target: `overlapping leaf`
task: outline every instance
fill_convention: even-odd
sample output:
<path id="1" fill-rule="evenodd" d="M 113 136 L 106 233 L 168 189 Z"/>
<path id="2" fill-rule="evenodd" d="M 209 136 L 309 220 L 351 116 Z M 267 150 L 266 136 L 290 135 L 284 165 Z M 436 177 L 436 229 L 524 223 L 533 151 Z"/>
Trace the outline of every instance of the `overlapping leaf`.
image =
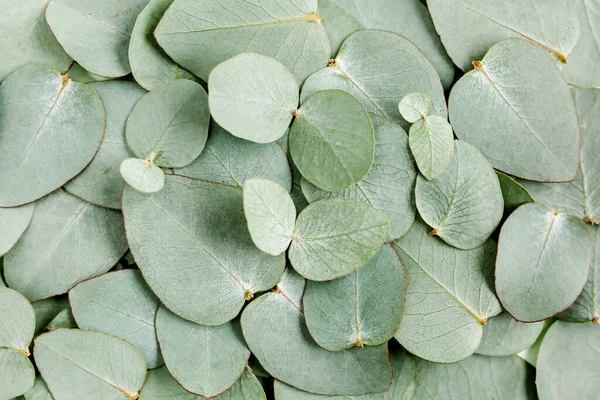
<path id="1" fill-rule="evenodd" d="M 476 351 L 479 354 L 490 356 L 506 356 L 516 354 L 533 345 L 543 329 L 543 322 L 531 323 L 524 323 L 516 321 L 510 314 L 503 312 L 488 321 L 486 325 L 483 329 L 483 334 L 480 345 Z"/>
<path id="2" fill-rule="evenodd" d="M 9 208 L 0 208 L 0 225 L 3 231 L 0 237 L 0 256 L 2 256 L 12 248 L 29 225 L 33 215 L 35 204 L 28 204 L 19 207 Z"/>

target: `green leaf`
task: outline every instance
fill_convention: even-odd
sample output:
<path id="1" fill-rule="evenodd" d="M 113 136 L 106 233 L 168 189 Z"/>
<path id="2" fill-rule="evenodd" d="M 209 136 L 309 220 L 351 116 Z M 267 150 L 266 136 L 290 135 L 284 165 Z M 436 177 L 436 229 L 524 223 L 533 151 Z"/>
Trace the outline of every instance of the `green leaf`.
<path id="1" fill-rule="evenodd" d="M 162 169 L 152 162 L 136 158 L 129 158 L 121 162 L 119 171 L 124 181 L 133 188 L 144 193 L 153 193 L 163 189 L 165 182 L 165 174 Z"/>
<path id="2" fill-rule="evenodd" d="M 519 183 L 509 176 L 497 171 L 496 172 L 500 185 L 504 202 L 504 208 L 506 213 L 509 214 L 521 205 L 534 201 L 527 189 L 526 189 Z"/>
<path id="3" fill-rule="evenodd" d="M 294 269 L 304 277 L 311 280 L 322 281 L 330 280 L 342 277 L 364 266 L 377 252 L 387 239 L 390 226 L 390 222 L 384 214 L 365 204 L 351 199 L 331 199 L 318 201 L 311 204 L 301 212 L 297 219 L 293 239 L 288 252 L 288 257 Z"/>
<path id="4" fill-rule="evenodd" d="M 417 208 L 424 221 L 433 228 L 431 235 L 437 235 L 448 244 L 461 249 L 472 249 L 483 245 L 497 227 L 503 215 L 503 200 L 498 178 L 489 164 L 479 151 L 472 146 L 462 141 L 455 141 L 455 152 L 447 169 L 435 180 L 429 181 L 421 176 L 418 177 L 415 191 Z"/>
<path id="5" fill-rule="evenodd" d="M 291 171 L 285 153 L 277 143 L 259 144 L 237 138 L 231 135 L 217 124 L 213 123 L 211 127 L 210 134 L 204 151 L 190 164 L 180 169 L 173 170 L 176 174 L 241 188 L 246 178 L 264 178 L 274 181 L 289 191 L 291 187 Z"/>
<path id="6" fill-rule="evenodd" d="M 211 326 L 201 325 L 179 318 L 164 307 L 160 307 L 156 317 L 156 330 L 161 349 L 167 368 L 176 381 L 189 392 L 209 398 L 219 395 L 234 385 L 246 368 L 250 353 L 244 342 L 238 327 L 231 322 L 217 326 Z"/>
<path id="7" fill-rule="evenodd" d="M 579 26 L 571 0 L 558 0 L 551 3 L 541 3 L 534 0 L 510 0 L 499 2 L 491 0 L 428 0 L 428 6 L 436 28 L 448 53 L 456 65 L 464 71 L 470 70 L 472 61 L 480 59 L 488 49 L 501 40 L 512 38 L 526 39 L 563 62 L 566 62 L 568 54 L 572 51 L 579 36 Z M 531 88 L 550 87 L 531 84 Z"/>
<path id="8" fill-rule="evenodd" d="M 0 159 L 0 169 L 3 177 L 0 186 L 0 207 L 13 207 L 34 201 L 59 188 L 85 168 L 95 155 L 104 134 L 104 111 L 99 97 L 89 86 L 73 82 L 59 74 L 54 68 L 38 64 L 29 64 L 15 71 L 0 85 L 0 151 L 3 155 Z"/>
<path id="9" fill-rule="evenodd" d="M 600 353 L 597 346 L 600 335 L 598 327 L 591 323 L 581 324 L 574 324 L 557 321 L 549 329 L 542 343 L 539 353 L 537 364 L 536 384 L 540 400 L 572 398 L 584 400 L 597 399 L 597 389 L 600 380 L 596 372 L 600 367 Z"/>
<path id="10" fill-rule="evenodd" d="M 206 81 L 211 70 L 220 63 L 240 53 L 252 52 L 275 58 L 291 70 L 301 83 L 308 76 L 326 65 L 331 49 L 327 34 L 320 21 L 322 17 L 317 13 L 317 0 L 299 0 L 267 1 L 256 4 L 240 0 L 210 0 L 199 4 L 194 0 L 175 0 L 160 22 L 154 34 L 159 44 L 175 61 Z"/>
<path id="11" fill-rule="evenodd" d="M 474 63 L 475 69 L 464 75 L 454 86 L 449 99 L 450 121 L 457 137 L 477 147 L 496 169 L 520 178 L 541 181 L 570 181 L 575 177 L 578 167 L 580 141 L 574 104 L 567 85 L 555 64 L 540 48 L 524 40 L 512 39 L 503 41 L 493 46 L 482 60 Z"/>
<path id="12" fill-rule="evenodd" d="M 369 117 L 362 104 L 352 95 L 341 90 L 324 90 L 315 93 L 303 101 L 289 132 L 289 145 L 291 155 L 302 176 L 321 189 L 329 191 L 341 191 L 360 181 L 369 171 L 373 162 L 375 146 L 373 126 Z"/>
<path id="13" fill-rule="evenodd" d="M 0 387 L 2 388 L 1 399 L 6 400 L 12 399 L 23 394 L 33 387 L 35 378 L 35 368 L 23 352 L 16 350 L 0 347 Z"/>
<path id="14" fill-rule="evenodd" d="M 247 300 L 256 292 L 269 289 L 277 283 L 284 269 L 285 260 L 283 255 L 275 257 L 263 253 L 255 247 L 246 228 L 241 190 L 224 185 L 195 180 L 178 176 L 167 176 L 164 189 L 149 196 L 125 186 L 123 197 L 123 211 L 130 248 L 149 286 L 163 303 L 174 313 L 193 322 L 209 325 L 220 325 L 234 318 Z M 161 233 L 158 237 L 156 229 Z"/>
<path id="15" fill-rule="evenodd" d="M 132 156 L 125 142 L 125 126 L 127 118 L 136 102 L 147 92 L 134 82 L 120 81 L 109 81 L 89 84 L 98 93 L 106 111 L 106 129 L 104 138 L 96 155 L 90 164 L 77 176 L 65 185 L 66 190 L 79 197 L 90 202 L 104 207 L 117 209 L 121 208 L 121 196 L 123 181 L 119 169 L 120 163 Z"/>
<path id="16" fill-rule="evenodd" d="M 217 66 L 211 71 L 208 82 L 210 109 L 211 114 L 215 121 L 234 136 L 258 143 L 267 143 L 275 141 L 284 135 L 298 106 L 299 98 L 299 89 L 298 84 L 294 76 L 287 67 L 275 59 L 252 53 L 242 53 L 223 62 Z"/>
<path id="17" fill-rule="evenodd" d="M 334 55 L 344 39 L 355 31 L 366 29 L 374 29 L 394 32 L 414 42 L 435 67 L 445 88 L 449 88 L 453 80 L 455 68 L 442 45 L 440 40 L 433 26 L 427 7 L 414 0 L 396 0 L 380 1 L 375 8 L 370 0 L 319 0 L 319 12 L 324 15 L 323 24 L 331 40 Z"/>
<path id="18" fill-rule="evenodd" d="M 428 117 L 424 117 L 413 124 L 409 131 L 409 142 L 411 150 L 421 174 L 429 180 L 437 179 L 446 169 L 451 161 L 454 151 L 454 136 L 450 124 L 443 118 L 436 115 L 432 115 Z"/>
<path id="19" fill-rule="evenodd" d="M 362 102 L 368 112 L 388 118 L 401 125 L 407 131 L 410 125 L 401 117 L 398 107 L 398 102 L 407 95 L 415 92 L 415 88 L 429 96 L 433 103 L 433 113 L 445 118 L 447 114 L 446 104 L 443 89 L 436 71 L 429 61 L 412 42 L 402 36 L 389 32 L 374 30 L 364 30 L 353 34 L 344 41 L 337 56 L 328 67 L 312 75 L 302 87 L 301 104 L 316 91 L 327 89 L 339 89 L 349 92 Z"/>
<path id="20" fill-rule="evenodd" d="M 72 312 L 70 308 L 64 309 L 56 315 L 44 329 L 47 331 L 52 331 L 58 329 L 63 329 L 78 328 L 77 323 L 73 317 Z"/>
<path id="21" fill-rule="evenodd" d="M 26 0 L 17 2 L 4 3 L 4 7 L 0 20 L 0 24 L 3 28 L 3 34 L 0 40 L 0 52 L 3 56 L 3 60 L 0 66 L 0 82 L 4 80 L 12 71 L 23 65 L 31 62 L 48 64 L 58 69 L 61 73 L 67 71 L 72 60 L 65 52 L 51 32 L 46 21 L 45 12 L 48 2 L 37 0 Z"/>
<path id="22" fill-rule="evenodd" d="M 319 189 L 305 179 L 301 180 L 302 191 L 309 202 L 332 198 L 348 198 L 358 200 L 372 206 L 386 215 L 391 222 L 389 239 L 396 239 L 403 235 L 410 227 L 414 221 L 416 210 L 414 195 L 414 189 L 417 173 L 414 166 L 414 160 L 410 152 L 406 134 L 399 126 L 387 118 L 371 115 L 375 136 L 375 151 L 373 163 L 369 171 L 365 177 L 354 185 L 341 192 L 330 192 Z"/>
<path id="23" fill-rule="evenodd" d="M 90 83 L 108 81 L 114 78 L 109 77 L 105 77 L 100 75 L 94 74 L 86 70 L 78 64 L 74 62 L 69 69 L 66 74 L 72 81 L 82 83 L 88 84 Z"/>
<path id="24" fill-rule="evenodd" d="M 63 310 L 69 307 L 68 299 L 61 297 L 53 297 L 36 301 L 31 303 L 35 313 L 35 333 L 36 335 L 42 332 L 45 327 L 50 323 L 55 316 Z"/>
<path id="25" fill-rule="evenodd" d="M 263 388 L 260 382 L 248 366 L 238 381 L 228 390 L 222 394 L 214 398 L 214 400 L 266 400 L 267 397 Z"/>
<path id="26" fill-rule="evenodd" d="M 397 255 L 390 245 L 386 245 L 363 267 L 341 278 L 326 282 L 308 282 L 303 299 L 306 323 L 311 335 L 318 345 L 329 351 L 339 351 L 355 346 L 375 346 L 387 342 L 399 329 L 405 305 L 407 283 L 404 270 Z"/>
<path id="27" fill-rule="evenodd" d="M 208 134 L 208 129 L 210 117 L 208 106 L 208 97 L 205 90 L 197 83 L 187 80 L 177 80 L 159 87 L 143 96 L 134 107 L 127 120 L 126 131 L 127 144 L 138 158 L 149 160 L 161 167 L 169 168 L 182 167 L 192 162 L 203 150 Z"/>
<path id="28" fill-rule="evenodd" d="M 479 354 L 490 356 L 506 356 L 516 354 L 531 346 L 536 340 L 542 331 L 544 324 L 543 322 L 531 323 L 526 323 L 518 322 L 507 313 L 504 312 L 492 318 L 491 318 L 483 329 L 483 334 L 480 345 L 476 351 Z"/>
<path id="29" fill-rule="evenodd" d="M 72 57 L 84 68 L 92 73 L 108 77 L 118 77 L 126 75 L 131 72 L 128 57 L 128 48 L 132 29 L 137 16 L 150 0 L 107 0 L 99 2 L 82 2 L 78 0 L 52 0 L 49 4 L 46 11 L 46 17 L 51 30 L 67 53 Z"/>
<path id="30" fill-rule="evenodd" d="M 35 377 L 35 383 L 33 387 L 28 391 L 24 395 L 26 400 L 54 400 L 54 398 L 50 392 L 46 384 L 41 377 Z"/>
<path id="31" fill-rule="evenodd" d="M 580 31 L 579 39 L 571 52 L 570 52 L 567 64 L 563 66 L 563 72 L 567 81 L 572 84 L 585 87 L 600 87 L 600 78 L 594 66 L 600 64 L 600 3 L 596 0 L 578 0 L 570 7 L 574 7 L 574 12 L 578 16 Z"/>
<path id="32" fill-rule="evenodd" d="M 134 346 L 125 341 L 101 332 L 66 329 L 60 329 L 49 333 L 38 336 L 35 340 L 34 355 L 38 369 L 54 396 L 58 399 L 72 399 L 84 397 L 91 400 L 136 399 L 145 379 L 146 371 L 146 365 L 143 356 Z"/>
<path id="33" fill-rule="evenodd" d="M 551 318 L 542 322 L 542 329 L 540 334 L 535 342 L 530 346 L 517 354 L 521 358 L 528 362 L 528 363 L 534 367 L 536 367 L 539 351 L 542 342 L 548 330 L 555 320 Z"/>
<path id="34" fill-rule="evenodd" d="M 1 256 L 8 252 L 15 244 L 29 225 L 34 212 L 35 204 L 29 204 L 18 207 L 12 208 L 0 208 L 0 226 L 2 226 L 2 235 L 0 235 L 0 256 Z"/>
<path id="35" fill-rule="evenodd" d="M 148 90 L 152 90 L 164 84 L 180 79 L 196 80 L 195 76 L 172 61 L 158 45 L 153 35 L 154 30 L 167 9 L 172 4 L 173 0 L 151 0 L 137 17 L 131 35 L 131 39 L 129 45 L 128 56 L 134 78 L 141 86 Z"/>
<path id="36" fill-rule="evenodd" d="M 244 212 L 252 240 L 261 251 L 274 256 L 279 255 L 287 249 L 293 236 L 296 217 L 296 211 L 295 206 L 288 192 L 275 182 L 265 179 L 253 179 L 245 180 L 243 192 L 243 202 Z"/>
<path id="37" fill-rule="evenodd" d="M 410 93 L 402 98 L 399 103 L 398 108 L 401 115 L 406 121 L 412 124 L 430 115 L 433 105 L 428 95 L 421 93 Z"/>
<path id="38" fill-rule="evenodd" d="M 139 271 L 126 269 L 118 272 L 113 272 L 82 282 L 69 291 L 69 299 L 73 314 L 80 328 L 105 332 L 125 340 L 136 346 L 144 356 L 149 368 L 156 368 L 163 364 L 157 342 L 154 322 L 159 304 L 158 300 L 145 283 Z"/>
<path id="39" fill-rule="evenodd" d="M 393 244 L 407 272 L 408 286 L 406 309 L 401 326 L 395 337 L 407 350 L 417 356 L 434 362 L 449 363 L 460 361 L 471 355 L 479 346 L 483 328 L 488 319 L 501 312 L 501 307 L 493 292 L 494 260 L 496 253 L 496 244 L 490 239 L 481 247 L 467 251 L 454 248 L 446 244 L 436 237 L 429 236 L 427 227 L 419 218 L 409 232 Z"/>
<path id="40" fill-rule="evenodd" d="M 8 288 L 0 288 L 0 348 L 20 351 L 26 355 L 29 355 L 29 345 L 33 337 L 35 325 L 35 316 L 33 308 L 26 298 L 16 291 Z"/>
<path id="41" fill-rule="evenodd" d="M 249 347 L 261 364 L 274 378 L 303 390 L 321 394 L 336 395 L 342 394 L 355 395 L 380 392 L 388 389 L 392 376 L 392 370 L 388 360 L 387 345 L 371 346 L 363 349 L 355 348 L 340 352 L 328 352 L 317 345 L 309 334 L 304 321 L 300 298 L 306 282 L 289 268 L 275 291 L 262 295 L 247 306 L 242 314 L 241 321 L 244 337 Z"/>
<path id="42" fill-rule="evenodd" d="M 588 277 L 592 252 L 592 244 L 588 229 L 579 218 L 555 211 L 540 203 L 530 203 L 522 206 L 512 213 L 503 225 L 499 238 L 498 254 L 496 264 L 496 288 L 498 296 L 504 307 L 518 321 L 530 322 L 546 319 L 569 307 L 582 291 Z"/>

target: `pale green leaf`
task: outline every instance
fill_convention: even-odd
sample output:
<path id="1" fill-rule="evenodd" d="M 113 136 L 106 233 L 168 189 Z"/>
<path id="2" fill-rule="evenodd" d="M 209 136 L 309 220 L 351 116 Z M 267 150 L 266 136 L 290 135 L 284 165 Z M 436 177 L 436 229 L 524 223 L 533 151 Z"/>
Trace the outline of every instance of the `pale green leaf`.
<path id="1" fill-rule="evenodd" d="M 146 160 L 135 158 L 129 158 L 122 161 L 119 168 L 120 174 L 125 182 L 133 188 L 141 192 L 148 193 L 153 193 L 163 189 L 165 182 L 165 174 L 162 169 L 153 163 Z"/>
<path id="2" fill-rule="evenodd" d="M 267 397 L 261 383 L 253 373 L 251 369 L 247 367 L 238 381 L 228 390 L 222 394 L 214 398 L 214 400 L 267 400 Z"/>
<path id="3" fill-rule="evenodd" d="M 34 211 L 35 204 L 29 204 L 18 207 L 12 208 L 0 208 L 0 230 L 3 232 L 0 236 L 0 256 L 2 256 L 12 248 L 29 225 Z"/>
<path id="4" fill-rule="evenodd" d="M 443 118 L 436 115 L 432 115 L 423 118 L 415 122 L 411 127 L 409 131 L 409 143 L 411 150 L 421 174 L 429 180 L 437 179 L 446 169 L 451 161 L 454 151 L 454 137 L 452 129 L 449 123 Z"/>
<path id="5" fill-rule="evenodd" d="M 486 325 L 483 329 L 483 334 L 480 345 L 476 351 L 479 354 L 490 356 L 506 356 L 516 354 L 531 346 L 536 340 L 542 331 L 544 324 L 543 322 L 531 323 L 526 323 L 518 322 L 507 313 L 503 312 L 488 321 Z"/>
<path id="6" fill-rule="evenodd" d="M 70 308 L 64 309 L 56 315 L 44 329 L 49 332 L 58 329 L 69 329 L 78 327 L 76 322 L 73 317 L 72 312 Z"/>
<path id="7" fill-rule="evenodd" d="M 69 307 L 68 299 L 61 297 L 51 297 L 46 299 L 35 301 L 31 303 L 35 313 L 35 333 L 36 335 L 42 332 L 45 327 L 50 323 L 55 316 L 63 310 Z"/>
<path id="8" fill-rule="evenodd" d="M 401 99 L 398 106 L 401 116 L 408 122 L 412 124 L 427 117 L 430 113 L 433 107 L 431 100 L 428 95 L 421 93 L 410 93 Z"/>
<path id="9" fill-rule="evenodd" d="M 105 77 L 100 75 L 94 74 L 86 70 L 78 64 L 74 62 L 69 69 L 66 74 L 72 81 L 87 84 L 97 82 L 101 82 L 114 79 L 110 77 Z"/>
<path id="10" fill-rule="evenodd" d="M 186 391 L 173 379 L 166 367 L 162 367 L 148 371 L 145 383 L 140 392 L 139 400 L 201 400 L 202 398 Z"/>
<path id="11" fill-rule="evenodd" d="M 16 291 L 8 288 L 0 288 L 0 348 L 16 350 L 20 351 L 29 356 L 29 345 L 33 337 L 35 325 L 35 316 L 33 308 L 26 298 Z"/>
<path id="12" fill-rule="evenodd" d="M 34 386 L 28 391 L 24 395 L 26 400 L 55 400 L 48 388 L 46 384 L 41 377 L 37 376 L 35 380 Z"/>
<path id="13" fill-rule="evenodd" d="M 21 351 L 0 347 L 0 400 L 10 400 L 23 394 L 33 387 L 35 378 L 35 368 L 25 354 Z"/>
<path id="14" fill-rule="evenodd" d="M 585 87 L 600 87 L 600 77 L 596 67 L 600 62 L 600 2 L 597 0 L 574 0 L 574 10 L 579 19 L 580 31 L 579 39 L 569 55 L 567 64 L 563 66 L 563 72 L 566 78 L 569 83 Z"/>
<path id="15" fill-rule="evenodd" d="M 510 213 L 520 206 L 526 203 L 532 202 L 534 201 L 527 189 L 526 189 L 519 183 L 509 176 L 497 171 L 496 172 L 500 185 L 504 202 L 504 208 L 506 213 Z"/>
<path id="16" fill-rule="evenodd" d="M 530 346 L 517 354 L 521 358 L 527 362 L 534 367 L 536 367 L 540 347 L 547 332 L 550 327 L 556 320 L 552 318 L 542 322 L 542 329 L 536 341 Z"/>

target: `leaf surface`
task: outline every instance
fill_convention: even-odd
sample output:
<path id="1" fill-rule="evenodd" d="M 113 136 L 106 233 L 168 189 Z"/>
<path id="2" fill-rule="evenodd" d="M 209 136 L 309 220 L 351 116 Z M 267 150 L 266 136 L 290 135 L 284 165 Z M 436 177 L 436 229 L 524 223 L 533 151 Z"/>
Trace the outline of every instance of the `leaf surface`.
<path id="1" fill-rule="evenodd" d="M 600 4 L 598 0 L 576 0 L 573 6 L 579 21 L 580 29 L 579 39 L 569 55 L 568 64 L 563 66 L 563 72 L 568 82 L 575 85 L 586 87 L 600 87 L 600 79 L 594 66 L 600 63 Z"/>
<path id="2" fill-rule="evenodd" d="M 33 308 L 26 298 L 16 291 L 8 288 L 0 288 L 0 348 L 16 350 L 20 351 L 27 355 L 29 352 L 28 348 L 33 337 L 35 325 L 35 316 Z"/>
<path id="3" fill-rule="evenodd" d="M 2 235 L 0 235 L 0 257 L 11 249 L 22 235 L 29 225 L 34 212 L 35 204 L 28 204 L 19 207 L 9 208 L 0 208 L 0 225 L 2 228 Z"/>
<path id="4" fill-rule="evenodd" d="M 144 193 L 153 193 L 162 189 L 165 183 L 165 174 L 162 169 L 153 163 L 146 160 L 135 158 L 128 158 L 121 162 L 119 170 L 123 180 L 134 189 Z"/>
<path id="5" fill-rule="evenodd" d="M 431 115 L 415 122 L 411 127 L 409 131 L 409 143 L 411 150 L 421 174 L 429 180 L 437 179 L 446 169 L 451 161 L 454 151 L 454 136 L 450 124 L 443 118 L 436 115 Z"/>
<path id="6" fill-rule="evenodd" d="M 491 318 L 483 329 L 483 334 L 481 342 L 476 352 L 479 354 L 489 356 L 506 356 L 516 354 L 533 345 L 543 329 L 544 322 L 530 323 L 524 323 L 516 321 L 510 314 L 504 312 L 492 318 Z"/>

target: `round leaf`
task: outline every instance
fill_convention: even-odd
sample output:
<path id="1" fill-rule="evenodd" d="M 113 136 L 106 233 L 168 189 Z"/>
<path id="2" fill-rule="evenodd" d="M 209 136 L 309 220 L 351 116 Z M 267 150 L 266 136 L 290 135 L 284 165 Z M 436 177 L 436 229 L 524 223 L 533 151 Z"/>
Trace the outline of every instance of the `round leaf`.
<path id="1" fill-rule="evenodd" d="M 127 342 L 101 332 L 64 329 L 60 329 L 49 333 L 38 336 L 35 340 L 34 355 L 38 369 L 56 399 L 71 399 L 84 397 L 91 400 L 120 400 L 124 398 L 136 399 L 145 379 L 146 371 L 146 365 L 143 357 L 135 347 Z"/>
<path id="2" fill-rule="evenodd" d="M 546 319 L 569 307 L 576 299 L 581 292 L 586 282 L 590 268 L 592 249 L 589 231 L 581 220 L 575 217 L 554 211 L 541 203 L 530 203 L 522 206 L 512 213 L 503 225 L 499 238 L 498 254 L 496 264 L 496 288 L 498 296 L 504 307 L 514 318 L 520 321 L 530 322 Z"/>
<path id="3" fill-rule="evenodd" d="M 0 208 L 0 225 L 2 228 L 2 235 L 0 235 L 0 256 L 2 256 L 12 248 L 29 225 L 33 215 L 35 204 L 28 204 L 19 207 L 11 208 Z"/>
<path id="4" fill-rule="evenodd" d="M 14 290 L 6 288 L 0 288 L 0 348 L 12 349 L 20 351 L 26 355 L 29 355 L 29 345 L 33 337 L 35 325 L 35 316 L 33 308 L 27 299 L 19 293 Z"/>
<path id="5" fill-rule="evenodd" d="M 518 322 L 507 313 L 504 312 L 492 318 L 491 318 L 483 329 L 483 334 L 480 345 L 476 351 L 479 354 L 490 356 L 506 356 L 516 354 L 532 345 L 536 340 L 542 331 L 544 324 L 543 322 L 531 323 L 526 323 Z"/>
<path id="6" fill-rule="evenodd" d="M 125 340 L 136 346 L 144 356 L 149 368 L 155 368 L 163 364 L 156 337 L 154 322 L 159 303 L 157 298 L 146 285 L 139 271 L 135 270 L 123 270 L 110 273 L 82 282 L 69 291 L 69 300 L 74 318 L 80 328 L 100 331 L 108 333 Z"/>
<path id="7" fill-rule="evenodd" d="M 503 215 L 503 200 L 498 178 L 487 161 L 478 150 L 463 141 L 455 141 L 455 151 L 448 168 L 436 179 L 429 181 L 422 177 L 418 176 L 415 191 L 417 208 L 424 221 L 433 228 L 432 234 L 437 235 L 448 244 L 461 249 L 472 249 L 483 245 L 497 227 Z"/>
<path id="8" fill-rule="evenodd" d="M 16 350 L 0 347 L 0 386 L 2 390 L 0 397 L 3 400 L 9 400 L 21 395 L 31 389 L 35 381 L 35 368 L 23 352 Z"/>
<path id="9" fill-rule="evenodd" d="M 204 89 L 197 83 L 187 80 L 178 80 L 166 84 L 145 95 L 137 102 L 127 120 L 126 137 L 128 145 L 137 157 L 151 161 L 159 166 L 168 168 L 182 167 L 192 162 L 203 150 L 208 134 L 208 128 L 210 117 L 208 106 L 208 97 Z"/>
<path id="10" fill-rule="evenodd" d="M 120 166 L 120 174 L 125 182 L 138 191 L 146 193 L 153 193 L 162 189 L 165 183 L 165 175 L 162 169 L 151 162 L 136 158 L 130 158 L 123 161 Z"/>
<path id="11" fill-rule="evenodd" d="M 125 186 L 123 197 L 123 209 L 129 245 L 137 263 L 151 289 L 172 312 L 188 320 L 207 325 L 220 325 L 234 318 L 239 312 L 245 301 L 258 291 L 267 290 L 275 285 L 283 272 L 285 260 L 283 255 L 275 257 L 263 253 L 255 247 L 246 228 L 241 190 L 227 186 L 178 176 L 167 176 L 164 189 L 149 196 Z M 154 229 L 150 226 L 160 230 L 160 237 Z"/>
<path id="12" fill-rule="evenodd" d="M 600 10 L 598 2 L 593 0 L 582 0 L 576 2 L 571 6 L 575 13 L 578 17 L 580 29 L 579 39 L 569 55 L 567 64 L 563 66 L 563 73 L 568 82 L 575 85 L 583 87 L 600 87 L 600 77 L 595 67 L 600 61 L 600 17 Z"/>
<path id="13" fill-rule="evenodd" d="M 311 204 L 300 213 L 297 220 L 292 242 L 288 252 L 288 257 L 295 270 L 307 279 L 318 281 L 330 280 L 345 276 L 363 266 L 374 256 L 384 243 L 388 236 L 390 223 L 384 214 L 365 204 L 351 199 L 333 199 L 319 201 Z"/>
<path id="14" fill-rule="evenodd" d="M 421 93 L 410 93 L 401 99 L 399 103 L 399 111 L 402 117 L 408 122 L 412 124 L 427 117 L 430 113 L 434 105 L 428 95 Z"/>
<path id="15" fill-rule="evenodd" d="M 422 118 L 414 123 L 409 130 L 409 142 L 411 150 L 421 174 L 429 180 L 437 179 L 446 169 L 451 161 L 454 151 L 454 136 L 450 124 L 443 118 L 436 115 Z"/>
<path id="16" fill-rule="evenodd" d="M 0 151 L 3 155 L 0 159 L 0 170 L 4 174 L 0 186 L 0 206 L 11 207 L 31 202 L 40 198 L 60 187 L 84 169 L 95 155 L 104 134 L 104 111 L 99 97 L 89 86 L 71 81 L 65 77 L 61 77 L 58 71 L 50 67 L 38 64 L 29 64 L 12 73 L 0 86 Z"/>
<path id="17" fill-rule="evenodd" d="M 317 344 L 329 351 L 339 351 L 355 346 L 376 346 L 386 342 L 398 331 L 404 310 L 407 284 L 404 270 L 397 255 L 389 244 L 385 246 L 363 267 L 342 278 L 326 282 L 317 282 L 309 281 L 303 299 L 306 323 L 311 335 Z"/>
<path id="18" fill-rule="evenodd" d="M 359 181 L 368 173 L 373 161 L 375 146 L 374 133 L 371 121 L 362 104 L 352 94 L 339 90 L 325 90 L 316 93 L 305 100 L 298 111 L 289 133 L 289 145 L 291 155 L 302 176 L 323 190 L 338 191 L 346 189 Z"/>
<path id="19" fill-rule="evenodd" d="M 160 307 L 156 317 L 156 326 L 157 334 L 166 366 L 173 377 L 187 391 L 210 398 L 222 393 L 234 385 L 245 369 L 251 353 L 246 346 L 237 327 L 231 322 L 217 326 L 209 326 L 201 325 L 179 318 L 164 307 Z"/>
<path id="20" fill-rule="evenodd" d="M 299 88 L 295 77 L 285 66 L 275 59 L 252 53 L 244 53 L 224 61 L 211 71 L 208 83 L 210 110 L 212 117 L 225 129 L 233 135 L 240 138 L 259 143 L 268 143 L 279 139 L 286 131 L 298 106 L 299 96 Z"/>
<path id="21" fill-rule="evenodd" d="M 503 41 L 493 46 L 481 61 L 474 63 L 476 68 L 466 74 L 455 84 L 449 98 L 450 120 L 457 137 L 477 147 L 494 167 L 504 172 L 521 178 L 540 181 L 570 181 L 575 177 L 578 167 L 580 141 L 575 108 L 567 84 L 553 61 L 538 47 L 524 40 L 513 39 Z"/>
<path id="22" fill-rule="evenodd" d="M 5 277 L 8 285 L 22 293 L 31 301 L 37 300 L 65 293 L 77 283 L 108 271 L 123 255 L 127 249 L 122 217 L 119 212 L 93 205 L 63 191 L 59 190 L 37 202 L 34 214 L 30 226 L 11 251 L 5 255 Z"/>

